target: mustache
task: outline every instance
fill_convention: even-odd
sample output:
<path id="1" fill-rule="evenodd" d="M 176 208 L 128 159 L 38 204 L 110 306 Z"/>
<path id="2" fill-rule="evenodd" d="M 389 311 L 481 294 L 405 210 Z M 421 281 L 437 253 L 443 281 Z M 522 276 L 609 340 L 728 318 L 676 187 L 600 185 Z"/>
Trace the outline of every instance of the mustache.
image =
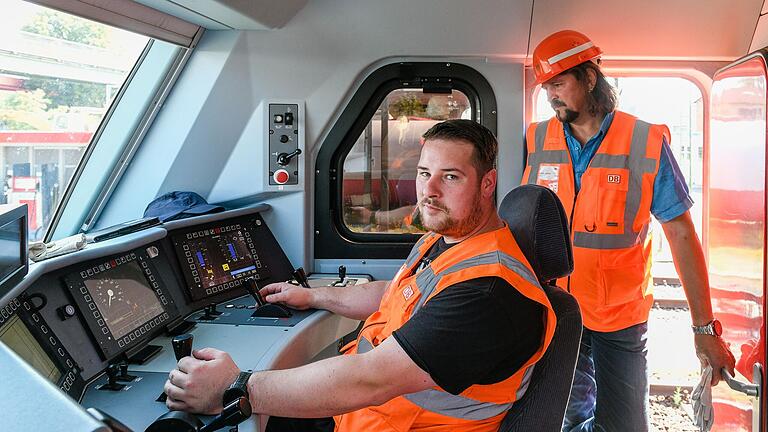
<path id="1" fill-rule="evenodd" d="M 419 206 L 424 206 L 422 205 L 427 204 L 438 209 L 443 211 L 447 213 L 448 211 L 447 207 L 442 203 L 439 201 L 435 199 L 430 197 L 426 197 L 419 201 Z"/>
<path id="2" fill-rule="evenodd" d="M 552 107 L 553 108 L 563 107 L 567 106 L 565 103 L 560 100 L 556 99 L 553 99 L 550 103 L 550 104 Z"/>

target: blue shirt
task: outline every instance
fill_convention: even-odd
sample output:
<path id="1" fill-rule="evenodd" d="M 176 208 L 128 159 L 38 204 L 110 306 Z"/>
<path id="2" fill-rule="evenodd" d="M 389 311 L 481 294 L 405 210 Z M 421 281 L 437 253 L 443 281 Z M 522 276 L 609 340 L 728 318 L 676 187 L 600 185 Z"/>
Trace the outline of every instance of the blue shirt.
<path id="1" fill-rule="evenodd" d="M 654 188 L 651 206 L 651 213 L 662 223 L 667 222 L 685 213 L 693 204 L 686 182 L 665 138 L 662 145 L 659 168 L 654 184 Z M 580 190 L 582 176 L 591 160 L 596 153 L 610 126 L 615 114 L 611 112 L 604 119 L 598 132 L 582 146 L 572 134 L 569 123 L 564 123 L 565 138 L 571 155 L 574 174 L 576 191 Z"/>

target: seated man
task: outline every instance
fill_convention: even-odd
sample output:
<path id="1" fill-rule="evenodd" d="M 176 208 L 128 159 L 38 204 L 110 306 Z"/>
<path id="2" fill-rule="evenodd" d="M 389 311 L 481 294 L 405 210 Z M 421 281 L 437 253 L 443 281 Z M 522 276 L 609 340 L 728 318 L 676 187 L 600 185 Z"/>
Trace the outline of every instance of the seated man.
<path id="1" fill-rule="evenodd" d="M 283 303 L 298 309 L 321 308 L 350 318 L 366 320 L 358 338 L 343 355 L 293 369 L 254 372 L 248 381 L 249 398 L 254 413 L 283 417 L 314 418 L 334 416 L 337 432 L 426 430 L 435 431 L 497 431 L 505 412 L 524 393 L 530 377 L 529 368 L 541 357 L 550 342 L 556 323 L 554 313 L 534 274 L 506 225 L 499 217 L 495 205 L 497 141 L 488 129 L 470 120 L 452 120 L 437 124 L 423 135 L 425 140 L 418 166 L 416 185 L 422 222 L 431 231 L 421 238 L 391 282 L 377 281 L 358 286 L 305 289 L 282 283 L 268 285 L 261 290 L 267 301 Z M 228 354 L 208 347 L 180 360 L 165 385 L 169 409 L 211 414 L 222 409 L 222 393 L 237 378 L 240 371 Z M 273 422 L 286 420 L 273 417 L 267 430 L 290 430 Z M 325 420 L 329 431 L 335 422 Z"/>

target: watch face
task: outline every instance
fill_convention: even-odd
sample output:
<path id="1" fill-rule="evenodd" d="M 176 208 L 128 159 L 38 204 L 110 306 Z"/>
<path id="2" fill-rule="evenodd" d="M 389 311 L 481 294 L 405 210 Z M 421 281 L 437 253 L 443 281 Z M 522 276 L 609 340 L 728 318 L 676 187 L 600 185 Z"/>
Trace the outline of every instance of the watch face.
<path id="1" fill-rule="evenodd" d="M 715 319 L 712 323 L 712 327 L 716 336 L 721 336 L 722 334 L 722 325 L 719 320 Z"/>

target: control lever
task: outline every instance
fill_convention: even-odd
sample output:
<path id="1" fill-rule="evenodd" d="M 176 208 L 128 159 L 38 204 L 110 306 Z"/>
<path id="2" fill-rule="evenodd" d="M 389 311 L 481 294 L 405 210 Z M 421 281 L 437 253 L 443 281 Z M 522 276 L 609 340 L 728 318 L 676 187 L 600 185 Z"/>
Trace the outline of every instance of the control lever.
<path id="1" fill-rule="evenodd" d="M 119 381 L 126 382 L 130 382 L 134 381 L 137 377 L 133 375 L 128 374 L 128 364 L 127 362 L 123 362 L 119 364 L 119 367 L 120 373 L 116 378 L 116 380 Z"/>
<path id="2" fill-rule="evenodd" d="M 171 342 L 177 362 L 181 360 L 184 357 L 191 356 L 194 335 L 187 333 L 172 337 Z M 167 396 L 165 392 L 163 392 L 156 399 L 157 402 L 164 402 L 167 400 Z M 164 429 L 157 429 L 158 431 Z"/>
<path id="3" fill-rule="evenodd" d="M 126 385 L 118 383 L 119 365 L 115 364 L 110 364 L 106 369 L 106 373 L 108 378 L 108 382 L 98 387 L 99 390 L 119 391 L 126 387 Z"/>
<path id="4" fill-rule="evenodd" d="M 194 338 L 192 334 L 186 333 L 172 338 L 172 345 L 177 362 L 182 358 L 187 356 L 191 356 L 193 340 Z"/>
<path id="5" fill-rule="evenodd" d="M 215 319 L 218 316 L 222 314 L 223 313 L 219 311 L 218 312 L 216 303 L 211 303 L 205 307 L 204 311 L 204 315 L 199 318 L 201 320 L 206 320 L 210 321 Z"/>
<path id="6" fill-rule="evenodd" d="M 247 419 L 252 415 L 252 409 L 249 400 L 245 397 L 241 397 L 226 405 L 221 413 L 209 423 L 199 429 L 199 432 L 210 432 L 215 431 L 225 426 L 235 426 Z"/>
<path id="7" fill-rule="evenodd" d="M 259 292 L 259 288 L 255 278 L 252 277 L 244 280 L 243 284 L 250 295 L 254 298 L 256 305 L 255 310 L 251 316 L 256 317 L 287 318 L 293 315 L 291 312 L 286 306 L 266 302 Z"/>
<path id="8" fill-rule="evenodd" d="M 346 276 L 346 268 L 344 265 L 340 265 L 338 269 L 338 272 L 339 280 L 333 283 L 332 286 L 346 286 L 345 282 Z"/>
<path id="9" fill-rule="evenodd" d="M 301 149 L 297 149 L 290 153 L 279 153 L 277 157 L 277 164 L 283 166 L 285 166 L 289 164 L 292 158 L 301 154 L 302 153 Z"/>
<path id="10" fill-rule="evenodd" d="M 293 271 L 292 275 L 297 282 L 298 282 L 300 286 L 307 288 L 310 288 L 309 282 L 305 272 L 303 268 L 299 267 Z"/>

